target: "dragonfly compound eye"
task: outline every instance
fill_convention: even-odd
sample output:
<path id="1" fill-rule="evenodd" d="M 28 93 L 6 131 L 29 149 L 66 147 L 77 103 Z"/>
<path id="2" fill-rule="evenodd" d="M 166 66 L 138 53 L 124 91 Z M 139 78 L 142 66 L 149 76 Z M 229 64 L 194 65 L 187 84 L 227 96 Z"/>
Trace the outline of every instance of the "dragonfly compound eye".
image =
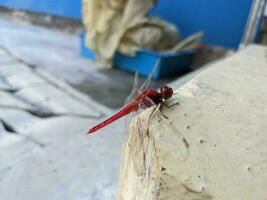
<path id="1" fill-rule="evenodd" d="M 164 86 L 160 88 L 160 91 L 162 95 L 162 98 L 166 100 L 172 97 L 173 93 L 173 89 L 167 86 Z"/>

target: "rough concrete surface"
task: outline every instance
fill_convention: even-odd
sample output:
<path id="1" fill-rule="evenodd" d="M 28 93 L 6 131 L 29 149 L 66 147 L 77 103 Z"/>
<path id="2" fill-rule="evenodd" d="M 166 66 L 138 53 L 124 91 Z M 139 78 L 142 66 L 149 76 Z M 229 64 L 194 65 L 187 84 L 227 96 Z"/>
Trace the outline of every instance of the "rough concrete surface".
<path id="1" fill-rule="evenodd" d="M 135 199 L 142 200 L 174 200 L 178 199 L 189 200 L 209 200 L 213 199 L 220 200 L 267 200 L 267 194 L 267 111 L 267 47 L 258 45 L 250 45 L 236 54 L 216 63 L 176 90 L 176 95 L 167 103 L 179 102 L 179 104 L 171 109 L 162 107 L 161 112 L 153 115 L 154 122 L 147 129 L 147 118 L 152 111 L 143 112 L 138 124 L 134 123 L 132 127 L 138 126 L 138 128 L 133 128 L 124 151 L 121 183 L 119 199 L 124 200 L 131 200 Z"/>

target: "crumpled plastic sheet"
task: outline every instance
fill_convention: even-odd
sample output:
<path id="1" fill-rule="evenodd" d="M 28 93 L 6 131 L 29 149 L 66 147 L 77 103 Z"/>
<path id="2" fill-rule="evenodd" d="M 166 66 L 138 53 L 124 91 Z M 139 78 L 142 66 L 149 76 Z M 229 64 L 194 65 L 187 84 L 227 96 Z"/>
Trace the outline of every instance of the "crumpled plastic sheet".
<path id="1" fill-rule="evenodd" d="M 186 49 L 188 46 L 193 47 L 200 42 L 203 35 L 202 33 L 197 33 L 197 38 L 194 36 L 182 42 L 182 45 L 179 45 L 180 39 L 180 34 L 176 27 L 170 23 L 163 20 L 157 17 L 152 17 L 147 15 L 148 11 L 158 2 L 155 0 L 84 0 L 83 9 L 83 20 L 86 31 L 86 46 L 96 53 L 98 66 L 104 68 L 110 68 L 114 56 L 117 51 L 127 55 L 135 55 L 136 52 L 142 49 L 149 49 L 160 52 L 164 51 L 176 51 Z"/>

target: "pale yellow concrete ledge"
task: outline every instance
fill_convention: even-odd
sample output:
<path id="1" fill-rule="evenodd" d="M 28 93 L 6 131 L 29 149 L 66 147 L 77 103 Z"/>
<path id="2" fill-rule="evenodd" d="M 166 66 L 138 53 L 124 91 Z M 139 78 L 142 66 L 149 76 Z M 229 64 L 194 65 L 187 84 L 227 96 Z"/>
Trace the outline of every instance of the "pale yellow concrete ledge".
<path id="1" fill-rule="evenodd" d="M 157 111 L 153 116 L 147 134 L 147 116 L 151 110 L 143 113 L 132 125 L 131 132 L 125 148 L 121 171 L 121 178 L 118 196 L 119 200 L 148 200 L 152 199 L 167 200 L 191 200 L 195 199 L 202 200 L 210 199 L 223 200 L 267 200 L 267 47 L 252 45 L 213 65 L 177 90 L 178 94 L 172 98 L 173 103 L 177 101 L 181 104 L 171 109 L 163 109 L 163 113 L 170 119 L 163 118 Z"/>

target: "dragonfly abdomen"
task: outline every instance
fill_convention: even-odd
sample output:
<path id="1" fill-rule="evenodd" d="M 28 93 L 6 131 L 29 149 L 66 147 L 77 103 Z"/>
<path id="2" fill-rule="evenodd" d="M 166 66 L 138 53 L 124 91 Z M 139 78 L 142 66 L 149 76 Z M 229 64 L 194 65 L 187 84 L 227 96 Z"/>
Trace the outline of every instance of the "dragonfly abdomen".
<path id="1" fill-rule="evenodd" d="M 138 108 L 138 102 L 135 101 L 129 104 L 117 113 L 111 117 L 94 127 L 90 129 L 87 133 L 87 134 L 91 134 L 100 129 L 108 125 L 116 120 L 121 118 L 130 113 L 137 110 Z"/>

